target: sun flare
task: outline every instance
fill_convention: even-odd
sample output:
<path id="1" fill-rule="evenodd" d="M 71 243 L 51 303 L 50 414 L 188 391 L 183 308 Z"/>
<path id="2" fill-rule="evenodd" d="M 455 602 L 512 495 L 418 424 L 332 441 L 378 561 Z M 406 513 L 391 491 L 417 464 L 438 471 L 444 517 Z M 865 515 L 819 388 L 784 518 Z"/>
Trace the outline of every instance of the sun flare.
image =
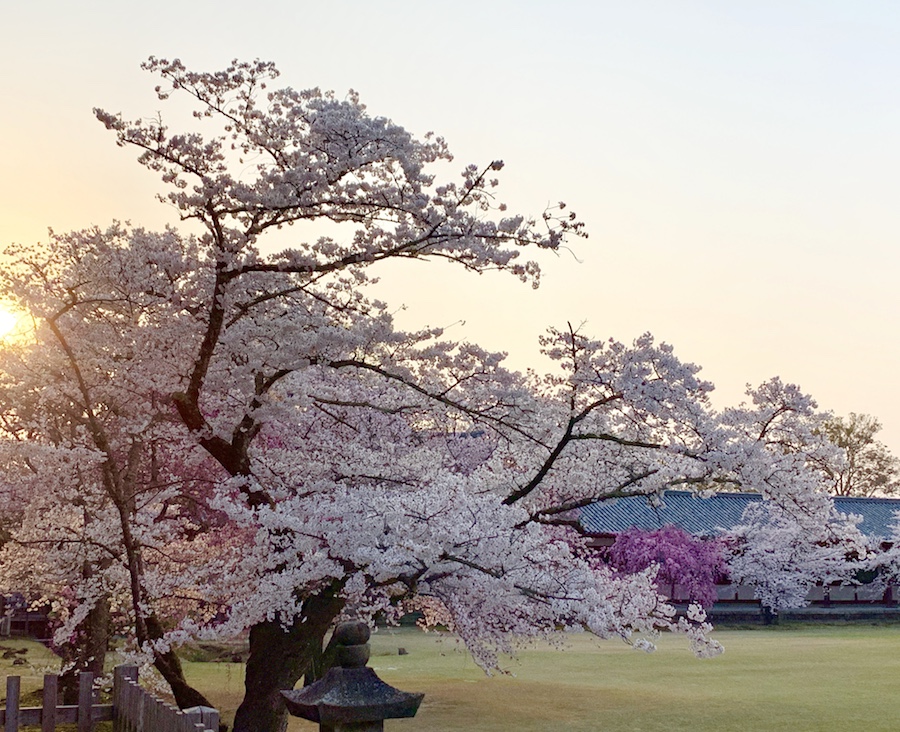
<path id="1" fill-rule="evenodd" d="M 0 340 L 11 334 L 17 325 L 18 317 L 10 311 L 4 309 L 0 309 Z"/>

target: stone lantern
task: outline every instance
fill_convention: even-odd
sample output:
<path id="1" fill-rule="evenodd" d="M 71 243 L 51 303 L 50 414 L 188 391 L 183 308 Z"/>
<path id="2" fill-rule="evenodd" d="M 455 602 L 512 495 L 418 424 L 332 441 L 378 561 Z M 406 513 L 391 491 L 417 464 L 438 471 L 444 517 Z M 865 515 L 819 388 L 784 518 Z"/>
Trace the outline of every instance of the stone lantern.
<path id="1" fill-rule="evenodd" d="M 414 717 L 425 694 L 402 692 L 381 681 L 372 669 L 368 668 L 370 631 L 367 625 L 361 622 L 340 623 L 334 631 L 337 665 L 328 670 L 324 677 L 303 689 L 281 692 L 290 714 L 319 723 L 321 732 L 384 732 L 384 719 Z"/>

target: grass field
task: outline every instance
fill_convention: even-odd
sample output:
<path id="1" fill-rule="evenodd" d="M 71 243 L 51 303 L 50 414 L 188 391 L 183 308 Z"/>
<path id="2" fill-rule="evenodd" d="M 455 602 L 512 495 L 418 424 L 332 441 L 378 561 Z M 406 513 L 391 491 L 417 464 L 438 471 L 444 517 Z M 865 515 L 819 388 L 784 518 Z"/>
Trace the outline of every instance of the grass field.
<path id="1" fill-rule="evenodd" d="M 695 660 L 681 637 L 664 637 L 656 654 L 639 653 L 618 642 L 599 642 L 587 636 L 572 636 L 567 651 L 538 647 L 523 652 L 518 660 L 506 664 L 512 675 L 487 678 L 453 642 L 411 629 L 382 630 L 373 636 L 371 665 L 384 680 L 404 690 L 426 692 L 425 700 L 416 719 L 388 721 L 386 729 L 398 732 L 557 732 L 676 732 L 778 731 L 805 732 L 832 730 L 876 732 L 900 727 L 900 626 L 800 626 L 766 629 L 718 631 L 715 636 L 727 646 L 725 655 L 711 660 Z M 227 663 L 186 663 L 186 673 L 229 718 L 242 696 L 242 665 Z M 314 731 L 318 726 L 292 720 L 291 732 Z M 2 672 L 28 674 L 28 667 L 10 668 L 4 660 Z M 43 654 L 35 648 L 35 662 L 43 662 Z M 405 647 L 409 655 L 398 655 L 397 648 Z M 36 678 L 23 680 L 24 686 L 38 682 Z M 0 646 L 23 646 L 15 641 Z"/>
<path id="2" fill-rule="evenodd" d="M 386 727 L 397 732 L 551 732 L 644 732 L 688 730 L 692 732 L 858 730 L 896 730 L 900 724 L 900 626 L 795 626 L 788 628 L 716 632 L 727 649 L 722 657 L 701 661 L 692 656 L 683 637 L 664 637 L 656 654 L 639 653 L 618 642 L 599 642 L 587 636 L 571 636 L 568 650 L 562 652 L 544 647 L 528 650 L 507 666 L 513 675 L 487 678 L 454 643 L 410 629 L 382 630 L 372 638 L 373 657 L 370 663 L 384 680 L 404 690 L 425 692 L 426 697 L 416 719 L 391 721 Z M 229 664 L 189 664 L 187 672 L 209 691 L 223 710 L 235 708 L 242 691 L 242 667 Z M 318 729 L 295 720 L 291 732 Z M 398 647 L 407 648 L 408 655 L 397 655 Z"/>

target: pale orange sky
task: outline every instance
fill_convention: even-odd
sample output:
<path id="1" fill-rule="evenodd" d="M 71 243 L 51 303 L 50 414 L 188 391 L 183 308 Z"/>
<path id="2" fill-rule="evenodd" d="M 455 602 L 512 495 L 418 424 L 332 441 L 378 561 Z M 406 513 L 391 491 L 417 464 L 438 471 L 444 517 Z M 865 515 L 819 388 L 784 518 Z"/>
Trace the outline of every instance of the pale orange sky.
<path id="1" fill-rule="evenodd" d="M 565 200 L 586 222 L 592 237 L 569 253 L 544 258 L 544 284 L 538 292 L 498 276 L 475 277 L 413 262 L 384 272 L 381 297 L 409 308 L 398 316 L 404 325 L 455 324 L 452 333 L 509 352 L 512 366 L 542 368 L 535 340 L 545 326 L 584 322 L 591 335 L 629 340 L 648 330 L 674 345 L 682 358 L 698 363 L 719 389 L 718 404 L 738 402 L 744 386 L 777 374 L 812 393 L 824 409 L 873 413 L 886 425 L 881 437 L 900 455 L 900 393 L 894 385 L 900 359 L 897 337 L 900 210 L 900 6 L 886 2 L 572 2 L 331 2 L 266 2 L 261 12 L 239 2 L 34 2 L 4 7 L 0 75 L 0 236 L 4 242 L 41 240 L 48 226 L 60 231 L 122 219 L 153 228 L 174 221 L 170 210 L 153 200 L 161 185 L 92 118 L 92 106 L 144 117 L 161 109 L 152 92 L 155 81 L 137 68 L 149 54 L 182 58 L 189 66 L 217 70 L 235 57 L 275 60 L 287 86 L 357 89 L 373 114 L 391 117 L 417 134 L 433 130 L 446 137 L 460 164 L 505 159 L 501 193 L 512 209 L 539 214 L 547 203 Z"/>

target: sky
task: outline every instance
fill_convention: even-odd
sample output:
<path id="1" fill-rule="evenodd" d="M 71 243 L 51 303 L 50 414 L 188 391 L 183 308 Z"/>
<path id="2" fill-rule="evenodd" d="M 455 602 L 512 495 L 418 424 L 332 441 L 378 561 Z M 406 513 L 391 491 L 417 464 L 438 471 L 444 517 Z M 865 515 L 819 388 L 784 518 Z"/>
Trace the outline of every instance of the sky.
<path id="1" fill-rule="evenodd" d="M 584 220 L 591 237 L 556 255 L 542 253 L 542 285 L 537 291 L 498 273 L 474 276 L 441 265 L 410 262 L 384 269 L 377 294 L 397 308 L 400 326 L 449 325 L 448 335 L 508 353 L 511 367 L 545 369 L 536 341 L 546 327 L 571 323 L 590 336 L 630 341 L 649 330 L 717 385 L 714 401 L 719 407 L 740 402 L 745 387 L 775 375 L 805 388 L 826 411 L 870 413 L 883 422 L 882 440 L 900 456 L 900 341 L 897 336 L 900 260 L 900 5 L 891 2 L 810 0 L 654 1 L 519 0 L 270 2 L 85 0 L 78 2 L 33 0 L 28 3 L 4 2 L 0 53 L 0 243 L 42 241 L 49 228 L 61 232 L 123 219 L 151 229 L 178 222 L 172 210 L 154 200 L 163 186 L 93 118 L 94 106 L 132 118 L 167 112 L 152 92 L 157 81 L 139 68 L 146 57 L 180 58 L 191 69 L 217 71 L 235 58 L 274 60 L 287 87 L 357 90 L 373 115 L 389 117 L 419 136 L 433 130 L 447 139 L 458 167 L 504 159 L 500 195 L 512 211 L 537 215 L 562 200 Z"/>

